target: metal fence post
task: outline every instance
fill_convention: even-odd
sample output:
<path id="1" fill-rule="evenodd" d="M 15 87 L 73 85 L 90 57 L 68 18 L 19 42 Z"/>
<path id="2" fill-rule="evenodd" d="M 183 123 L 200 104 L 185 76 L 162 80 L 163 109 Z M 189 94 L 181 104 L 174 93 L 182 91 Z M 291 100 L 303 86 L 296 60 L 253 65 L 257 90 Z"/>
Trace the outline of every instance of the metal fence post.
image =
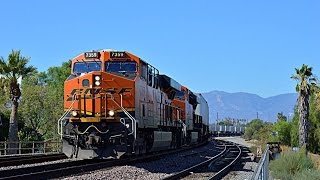
<path id="1" fill-rule="evenodd" d="M 4 145 L 4 155 L 7 155 L 7 142 L 5 140 Z"/>
<path id="2" fill-rule="evenodd" d="M 19 140 L 18 144 L 19 150 L 19 154 L 21 154 L 21 142 Z"/>
<path id="3" fill-rule="evenodd" d="M 267 153 L 266 161 L 265 162 L 266 164 L 265 167 L 266 167 L 266 172 L 265 172 L 266 173 L 266 179 L 269 179 L 269 156 L 270 156 L 269 152 Z M 268 150 L 269 151 L 269 150 Z"/>
<path id="4" fill-rule="evenodd" d="M 35 142 L 33 140 L 32 145 L 33 145 L 32 148 L 32 154 L 36 153 L 35 152 Z"/>

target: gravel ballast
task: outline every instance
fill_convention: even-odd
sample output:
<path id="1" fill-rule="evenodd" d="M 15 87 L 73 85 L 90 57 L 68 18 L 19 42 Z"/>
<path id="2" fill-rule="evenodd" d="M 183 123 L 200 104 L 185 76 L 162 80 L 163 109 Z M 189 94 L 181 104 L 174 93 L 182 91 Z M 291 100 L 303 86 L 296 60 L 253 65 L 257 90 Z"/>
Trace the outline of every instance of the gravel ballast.
<path id="1" fill-rule="evenodd" d="M 0 171 L 13 169 L 17 169 L 29 167 L 41 166 L 43 165 L 54 164 L 66 162 L 74 161 L 76 160 L 70 159 L 63 159 L 61 160 L 51 161 L 39 163 L 30 164 L 26 164 L 22 165 L 14 166 L 0 167 Z"/>
<path id="2" fill-rule="evenodd" d="M 77 175 L 69 177 L 65 177 L 64 179 L 140 179 L 161 179 L 192 166 L 205 160 L 210 158 L 219 153 L 222 149 L 218 149 L 214 143 L 210 141 L 210 143 L 204 146 L 200 147 L 190 150 L 170 155 L 167 155 L 160 159 L 152 161 L 123 166 L 117 166 L 110 168 L 98 170 L 86 173 L 81 175 Z"/>
<path id="3" fill-rule="evenodd" d="M 219 147 L 213 142 L 209 142 L 207 145 L 182 152 L 177 153 L 169 155 L 166 155 L 159 159 L 151 161 L 112 167 L 88 172 L 82 174 L 65 177 L 59 179 L 143 179 L 161 179 L 176 173 L 206 160 L 216 155 L 221 152 L 223 148 Z M 226 180 L 232 179 L 237 179 L 241 180 L 250 179 L 253 173 L 257 166 L 257 163 L 251 161 L 251 158 L 248 154 L 243 157 L 241 162 L 235 167 L 232 170 L 228 175 L 223 178 Z M 69 159 L 63 159 L 65 160 L 60 160 L 48 162 L 33 164 L 5 167 L 1 167 L 0 170 L 15 169 L 27 167 L 39 166 L 48 164 L 52 164 L 70 161 L 73 161 Z M 246 146 L 245 141 L 238 137 L 233 138 L 228 136 L 226 139 L 220 138 L 219 139 L 230 141 Z"/>

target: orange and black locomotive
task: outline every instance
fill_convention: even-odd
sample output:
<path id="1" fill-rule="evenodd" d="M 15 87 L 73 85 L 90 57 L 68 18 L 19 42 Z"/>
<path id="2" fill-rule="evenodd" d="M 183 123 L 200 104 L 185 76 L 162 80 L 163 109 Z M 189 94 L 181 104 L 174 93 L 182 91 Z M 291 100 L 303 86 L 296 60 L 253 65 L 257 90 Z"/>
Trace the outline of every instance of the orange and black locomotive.
<path id="1" fill-rule="evenodd" d="M 178 148 L 184 145 L 198 143 L 208 138 L 209 122 L 208 104 L 201 94 L 194 93 L 168 76 L 159 73 L 157 69 L 140 58 L 126 51 L 103 50 L 83 53 L 72 59 L 71 73 L 64 85 L 64 102 L 65 114 L 59 121 L 58 131 L 63 141 L 63 152 L 69 157 L 82 159 L 95 158 L 118 158 L 124 155 L 141 154 L 169 149 Z"/>

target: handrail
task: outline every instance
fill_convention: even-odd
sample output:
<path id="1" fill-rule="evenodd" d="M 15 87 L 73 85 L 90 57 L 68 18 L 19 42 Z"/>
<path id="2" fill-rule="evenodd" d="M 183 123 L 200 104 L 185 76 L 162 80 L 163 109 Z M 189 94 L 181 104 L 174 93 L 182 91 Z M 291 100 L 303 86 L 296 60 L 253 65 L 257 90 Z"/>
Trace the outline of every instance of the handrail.
<path id="1" fill-rule="evenodd" d="M 183 131 L 182 129 L 184 137 L 186 137 L 186 129 L 187 125 L 180 119 L 177 121 L 180 122 L 182 124 L 183 128 Z"/>
<path id="2" fill-rule="evenodd" d="M 259 161 L 258 165 L 254 172 L 252 177 L 251 180 L 268 180 L 269 178 L 269 172 L 268 168 L 269 164 L 269 149 L 268 145 L 266 149 L 265 149 L 263 154 L 260 160 Z"/>
<path id="3" fill-rule="evenodd" d="M 63 138 L 63 132 L 62 128 L 63 129 L 62 125 L 62 121 L 70 112 L 76 100 L 76 95 L 74 95 L 72 99 L 73 99 L 72 103 L 65 113 L 59 118 L 58 123 L 57 129 L 58 133 L 59 134 L 61 139 Z"/>
<path id="4" fill-rule="evenodd" d="M 109 94 L 110 96 L 112 101 L 123 111 L 132 122 L 132 124 L 133 132 L 129 133 L 128 135 L 134 134 L 134 139 L 136 139 L 136 120 L 126 109 L 122 107 L 122 95 L 121 98 L 121 104 L 120 106 L 118 102 L 116 102 L 112 94 L 110 92 Z M 63 133 L 62 121 L 68 114 L 71 111 L 74 104 L 77 99 L 74 97 L 76 97 L 76 93 L 73 97 L 73 99 L 72 103 L 65 113 L 62 115 L 58 121 L 58 135 L 59 133 L 61 140 L 63 137 Z M 102 132 L 105 133 L 107 132 Z"/>
<path id="5" fill-rule="evenodd" d="M 136 120 L 127 110 L 117 103 L 112 95 L 113 94 L 108 94 L 111 96 L 111 100 L 127 115 L 132 122 L 133 132 L 132 132 L 129 134 L 127 135 L 134 134 L 134 139 L 136 139 Z"/>

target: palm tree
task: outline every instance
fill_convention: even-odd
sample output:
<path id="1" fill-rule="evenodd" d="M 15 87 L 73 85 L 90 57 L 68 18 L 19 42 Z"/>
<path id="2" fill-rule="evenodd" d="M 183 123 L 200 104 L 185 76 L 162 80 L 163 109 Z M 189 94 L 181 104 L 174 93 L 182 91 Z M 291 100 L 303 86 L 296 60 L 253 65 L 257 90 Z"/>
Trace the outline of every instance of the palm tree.
<path id="1" fill-rule="evenodd" d="M 298 103 L 299 125 L 299 146 L 306 150 L 308 141 L 308 136 L 309 120 L 308 122 L 309 114 L 309 98 L 312 93 L 313 93 L 315 85 L 316 85 L 316 79 L 313 75 L 312 71 L 312 67 L 308 67 L 308 65 L 303 64 L 301 68 L 302 69 L 299 69 L 295 68 L 296 74 L 292 75 L 291 78 L 297 80 L 296 90 L 299 94 L 298 99 Z"/>
<path id="2" fill-rule="evenodd" d="M 20 87 L 18 81 L 19 80 L 35 71 L 37 69 L 36 68 L 32 66 L 28 66 L 27 63 L 29 62 L 29 58 L 21 56 L 19 49 L 18 51 L 12 50 L 12 52 L 8 55 L 8 59 L 6 61 L 2 56 L 0 59 L 0 74 L 4 77 L 7 82 L 9 88 L 9 92 L 12 104 L 12 109 L 10 117 L 9 133 L 8 138 L 9 143 L 18 141 L 18 118 L 17 116 L 19 101 L 21 94 Z M 17 148 L 17 144 L 9 144 L 9 147 L 13 148 Z M 14 153 L 17 151 L 15 150 L 8 152 L 10 153 Z"/>

